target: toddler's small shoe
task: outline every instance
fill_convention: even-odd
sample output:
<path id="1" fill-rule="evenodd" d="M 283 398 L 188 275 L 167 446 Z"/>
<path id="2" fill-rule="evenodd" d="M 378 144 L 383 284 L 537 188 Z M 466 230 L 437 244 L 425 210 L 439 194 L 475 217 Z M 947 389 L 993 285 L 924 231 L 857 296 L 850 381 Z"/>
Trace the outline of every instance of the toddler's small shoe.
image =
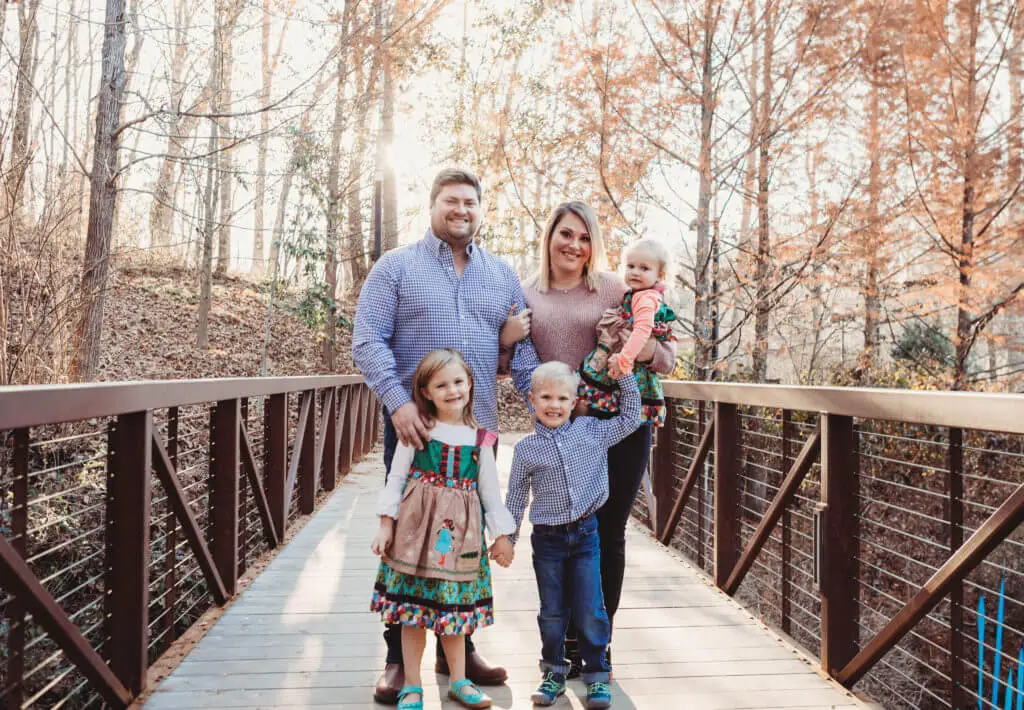
<path id="1" fill-rule="evenodd" d="M 552 671 L 548 671 L 545 675 L 537 690 L 531 696 L 531 700 L 535 705 L 548 706 L 554 704 L 557 699 L 565 693 L 565 675 Z"/>
<path id="2" fill-rule="evenodd" d="M 595 681 L 587 685 L 587 702 L 586 707 L 590 710 L 604 709 L 611 707 L 611 691 L 609 683 L 600 681 Z"/>

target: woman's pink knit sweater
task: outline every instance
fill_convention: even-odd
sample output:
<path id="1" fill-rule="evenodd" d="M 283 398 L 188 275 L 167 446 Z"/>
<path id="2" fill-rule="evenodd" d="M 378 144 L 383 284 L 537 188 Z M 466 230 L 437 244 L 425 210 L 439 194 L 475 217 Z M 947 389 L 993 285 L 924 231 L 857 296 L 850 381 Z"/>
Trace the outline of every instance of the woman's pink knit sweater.
<path id="1" fill-rule="evenodd" d="M 596 326 L 605 310 L 619 306 L 628 288 L 616 274 L 601 273 L 596 291 L 590 291 L 584 282 L 570 290 L 549 289 L 546 293 L 539 291 L 532 282 L 523 285 L 527 306 L 532 310 L 531 337 L 541 362 L 559 360 L 576 368 L 596 345 Z M 652 363 L 654 371 L 663 374 L 671 373 L 674 365 L 676 343 L 659 343 Z"/>

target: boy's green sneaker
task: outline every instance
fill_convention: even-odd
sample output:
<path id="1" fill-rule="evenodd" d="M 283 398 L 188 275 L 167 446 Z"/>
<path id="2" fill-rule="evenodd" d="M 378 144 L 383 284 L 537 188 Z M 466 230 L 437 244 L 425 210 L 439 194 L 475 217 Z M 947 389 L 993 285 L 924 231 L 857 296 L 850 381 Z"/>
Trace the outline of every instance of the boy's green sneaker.
<path id="1" fill-rule="evenodd" d="M 531 700 L 535 705 L 550 706 L 565 692 L 565 675 L 552 671 L 548 671 L 545 675 L 537 690 L 531 696 Z"/>
<path id="2" fill-rule="evenodd" d="M 611 690 L 608 682 L 597 681 L 587 684 L 587 703 L 586 707 L 590 710 L 609 708 L 611 705 Z"/>

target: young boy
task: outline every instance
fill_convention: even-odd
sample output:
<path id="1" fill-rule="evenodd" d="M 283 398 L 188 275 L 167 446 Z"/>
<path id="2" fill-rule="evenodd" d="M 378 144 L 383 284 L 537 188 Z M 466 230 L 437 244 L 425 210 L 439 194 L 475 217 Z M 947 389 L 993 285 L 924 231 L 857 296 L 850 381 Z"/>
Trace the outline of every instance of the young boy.
<path id="1" fill-rule="evenodd" d="M 535 432 L 521 440 L 515 447 L 506 504 L 516 523 L 516 533 L 498 539 L 495 552 L 510 559 L 531 491 L 534 497 L 529 512 L 533 530 L 531 540 L 541 608 L 538 619 L 542 641 L 541 669 L 545 676 L 531 699 L 537 705 L 552 705 L 564 691 L 569 664 L 565 657 L 564 639 L 571 616 L 577 629 L 583 665 L 582 677 L 587 686 L 587 708 L 610 708 L 611 701 L 606 651 L 610 638 L 610 622 L 604 607 L 600 574 L 598 529 L 595 513 L 608 499 L 607 450 L 637 429 L 641 422 L 641 398 L 632 372 L 617 380 L 620 390 L 620 415 L 607 421 L 585 416 L 568 421 L 576 401 L 578 374 L 564 362 L 549 362 L 534 369 L 529 397 L 536 414 Z"/>

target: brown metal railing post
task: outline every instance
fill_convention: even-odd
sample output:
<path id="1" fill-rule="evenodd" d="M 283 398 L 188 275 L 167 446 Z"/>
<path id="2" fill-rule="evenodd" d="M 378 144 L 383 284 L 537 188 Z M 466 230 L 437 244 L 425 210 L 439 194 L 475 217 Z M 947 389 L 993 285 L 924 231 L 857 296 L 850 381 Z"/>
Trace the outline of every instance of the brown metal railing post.
<path id="1" fill-rule="evenodd" d="M 371 408 L 371 400 L 372 394 L 368 387 L 364 385 L 362 388 L 362 405 L 360 409 L 360 458 L 364 458 L 369 449 L 370 429 L 369 412 Z"/>
<path id="2" fill-rule="evenodd" d="M 106 633 L 108 640 L 104 645 L 110 668 L 124 686 L 137 695 L 145 688 L 148 659 L 149 580 L 152 448 L 153 423 L 151 410 L 118 416 L 109 428 L 106 515 L 105 609 L 107 622 Z"/>
<path id="3" fill-rule="evenodd" d="M 12 546 L 22 558 L 26 558 L 28 517 L 28 482 L 30 429 L 23 428 L 13 431 L 13 494 L 11 518 Z M 25 665 L 26 613 L 24 604 L 16 600 L 9 607 L 10 629 L 8 636 L 8 689 L 5 704 L 10 710 L 20 710 L 24 694 L 23 677 Z"/>
<path id="4" fill-rule="evenodd" d="M 821 628 L 820 654 L 822 669 L 830 675 L 835 675 L 856 655 L 858 646 L 857 562 L 858 554 L 858 488 L 855 475 L 857 468 L 857 441 L 852 417 L 827 414 L 822 415 L 821 487 L 822 533 L 818 538 L 820 564 Z"/>
<path id="5" fill-rule="evenodd" d="M 964 543 L 963 519 L 964 515 L 963 498 L 963 430 L 958 428 L 949 428 L 949 445 L 947 454 L 948 482 L 947 488 L 946 515 L 949 522 L 949 546 L 951 557 Z M 963 618 L 964 584 L 961 580 L 952 584 L 950 591 L 950 621 L 949 636 L 951 696 L 953 708 L 964 708 L 968 706 L 964 690 L 965 673 L 963 649 Z"/>
<path id="6" fill-rule="evenodd" d="M 364 453 L 363 448 L 365 420 L 364 413 L 366 396 L 365 398 L 366 388 L 361 384 L 355 386 L 353 393 L 354 398 L 352 411 L 353 413 L 353 440 L 352 451 L 353 463 L 361 459 Z"/>
<path id="7" fill-rule="evenodd" d="M 699 470 L 695 493 L 696 531 L 697 565 L 702 571 L 705 567 L 705 531 L 704 527 L 705 507 L 705 491 L 707 462 Z M 697 403 L 697 428 L 698 440 L 703 438 L 706 426 L 705 421 L 706 405 L 705 401 L 701 400 Z"/>
<path id="8" fill-rule="evenodd" d="M 166 539 L 167 549 L 165 553 L 165 584 L 164 609 L 168 611 L 163 615 L 163 632 L 170 642 L 174 640 L 173 628 L 176 615 L 173 612 L 177 602 L 177 557 L 176 553 L 177 539 L 177 519 L 169 506 L 165 519 Z M 178 407 L 173 407 L 168 410 L 167 451 L 170 461 L 176 471 L 178 467 L 178 447 L 179 413 Z"/>
<path id="9" fill-rule="evenodd" d="M 738 488 L 739 472 L 740 424 L 736 405 L 716 402 L 714 406 L 715 416 L 714 447 L 715 457 L 714 503 L 714 583 L 721 588 L 726 584 L 739 557 Z"/>
<path id="10" fill-rule="evenodd" d="M 339 474 L 343 477 L 347 475 L 351 469 L 353 457 L 353 423 L 352 412 L 355 405 L 356 389 L 352 386 L 346 386 L 340 389 L 341 398 L 339 408 L 340 423 L 339 444 Z"/>
<path id="11" fill-rule="evenodd" d="M 780 623 L 782 631 L 787 634 L 791 634 L 791 582 L 789 572 L 791 561 L 792 515 L 788 505 L 782 515 L 781 524 L 780 611 Z M 791 411 L 783 409 L 782 414 L 781 471 L 788 471 L 792 463 L 792 457 L 790 445 L 793 433 L 792 416 Z"/>
<path id="12" fill-rule="evenodd" d="M 275 529 L 283 541 L 287 522 L 287 507 L 288 503 L 285 499 L 285 491 L 288 463 L 287 419 L 288 413 L 288 394 L 274 394 L 267 398 L 265 413 L 264 440 L 264 487 Z"/>
<path id="13" fill-rule="evenodd" d="M 654 430 L 657 441 L 651 474 L 651 482 L 655 503 L 655 509 L 650 517 L 653 534 L 660 537 L 666 528 L 673 505 L 674 459 L 676 442 L 674 409 L 671 400 L 666 400 L 666 418 L 664 426 L 659 430 Z"/>
<path id="14" fill-rule="evenodd" d="M 379 441 L 381 432 L 380 425 L 380 421 L 382 410 L 381 404 L 374 394 L 374 410 L 372 414 L 372 436 L 373 444 L 376 445 Z"/>
<path id="15" fill-rule="evenodd" d="M 334 388 L 327 396 L 329 401 L 326 423 L 326 432 L 324 442 L 324 446 L 322 470 L 322 483 L 324 491 L 333 491 L 335 487 L 338 468 L 337 424 L 338 410 L 338 388 Z"/>
<path id="16" fill-rule="evenodd" d="M 240 418 L 239 399 L 229 399 L 217 402 L 211 414 L 210 457 L 210 485 L 211 553 L 228 596 L 234 595 L 238 576 L 238 538 L 239 522 L 238 515 L 240 456 L 239 436 Z"/>
<path id="17" fill-rule="evenodd" d="M 315 459 L 317 432 L 317 391 L 309 390 L 303 393 L 303 397 L 310 399 L 310 412 L 306 422 L 306 429 L 299 455 L 300 456 L 297 483 L 299 490 L 299 509 L 304 514 L 311 514 L 315 506 L 317 473 Z"/>
<path id="18" fill-rule="evenodd" d="M 248 494 L 247 477 L 240 474 L 239 481 L 238 510 L 237 508 L 238 527 L 237 531 L 238 539 L 236 547 L 238 556 L 237 567 L 240 575 L 246 570 L 247 536 L 246 526 L 248 515 Z M 248 430 L 248 398 L 240 398 L 239 436 Z M 239 440 L 239 459 L 241 467 L 241 440 Z"/>

